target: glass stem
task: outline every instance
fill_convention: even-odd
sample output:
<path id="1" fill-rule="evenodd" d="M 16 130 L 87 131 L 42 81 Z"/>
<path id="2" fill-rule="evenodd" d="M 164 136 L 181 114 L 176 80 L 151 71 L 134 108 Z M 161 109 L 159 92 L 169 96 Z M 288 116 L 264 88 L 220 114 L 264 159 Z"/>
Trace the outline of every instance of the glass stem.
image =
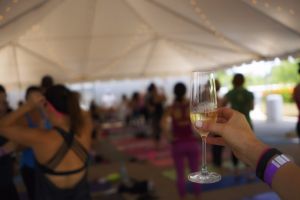
<path id="1" fill-rule="evenodd" d="M 208 174 L 208 172 L 206 162 L 206 136 L 203 136 L 202 139 L 202 159 L 201 170 L 201 174 L 205 176 L 209 175 Z"/>

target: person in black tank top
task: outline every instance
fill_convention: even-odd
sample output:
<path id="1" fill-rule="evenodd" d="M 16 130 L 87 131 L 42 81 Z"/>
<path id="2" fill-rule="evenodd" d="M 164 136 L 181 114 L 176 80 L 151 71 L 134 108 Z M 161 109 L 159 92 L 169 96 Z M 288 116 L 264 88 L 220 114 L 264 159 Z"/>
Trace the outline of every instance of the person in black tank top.
<path id="1" fill-rule="evenodd" d="M 165 95 L 159 93 L 155 84 L 151 83 L 148 88 L 147 90 L 147 94 L 145 98 L 145 102 L 149 119 L 150 121 L 151 129 L 154 140 L 156 144 L 156 148 L 159 148 L 161 137 L 161 132 L 160 121 L 163 115 L 164 111 L 164 105 L 165 99 L 166 101 Z"/>
<path id="2" fill-rule="evenodd" d="M 9 142 L 11 142 L 2 137 L 0 137 L 0 199 L 3 200 L 17 200 L 19 199 L 17 191 L 13 181 L 14 174 L 13 172 L 14 162 L 13 158 L 10 153 L 6 152 L 6 148 Z M 4 117 L 10 112 L 9 107 L 7 101 L 6 92 L 5 88 L 1 85 L 0 86 L 0 120 Z"/>
<path id="3" fill-rule="evenodd" d="M 2 200 L 17 200 L 19 199 L 16 187 L 15 186 L 13 180 L 14 175 L 13 170 L 13 157 L 9 154 L 5 155 L 0 157 L 0 198 Z M 8 142 L 5 138 L 1 137 L 0 138 L 0 148 L 2 148 Z"/>
<path id="4" fill-rule="evenodd" d="M 45 175 L 66 176 L 78 173 L 85 170 L 88 166 L 88 153 L 85 148 L 79 143 L 72 133 L 69 133 L 58 127 L 53 127 L 56 131 L 64 140 L 63 144 L 62 144 L 57 152 L 53 156 L 46 164 L 42 164 L 37 161 L 36 180 L 36 198 L 46 200 L 51 199 L 60 200 L 71 199 L 73 200 L 90 199 L 89 190 L 86 173 L 82 179 L 71 189 L 59 189 L 49 181 Z M 82 167 L 74 170 L 66 171 L 59 171 L 55 170 L 64 157 L 70 150 L 74 152 L 82 161 L 83 163 Z"/>
<path id="5" fill-rule="evenodd" d="M 62 85 L 55 85 L 47 90 L 44 97 L 37 95 L 32 101 L 25 104 L 16 111 L 12 113 L 0 122 L 0 135 L 18 143 L 32 148 L 36 158 L 36 190 L 35 199 L 40 200 L 62 200 L 66 199 L 71 200 L 87 200 L 91 199 L 87 179 L 88 155 L 88 151 L 90 147 L 92 127 L 90 115 L 81 111 L 79 105 L 78 94 L 71 91 Z M 27 112 L 37 106 L 43 107 L 44 111 L 49 119 L 54 128 L 52 130 L 34 129 L 23 127 L 15 127 L 11 125 Z"/>

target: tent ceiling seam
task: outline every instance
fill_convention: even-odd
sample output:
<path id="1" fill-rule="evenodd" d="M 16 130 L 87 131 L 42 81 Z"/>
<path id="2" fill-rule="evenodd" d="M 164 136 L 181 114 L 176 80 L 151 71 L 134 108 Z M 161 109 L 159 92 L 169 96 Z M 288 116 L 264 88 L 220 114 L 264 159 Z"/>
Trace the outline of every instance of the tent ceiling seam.
<path id="1" fill-rule="evenodd" d="M 150 58 L 153 56 L 154 50 L 156 47 L 159 40 L 158 36 L 157 38 L 156 36 L 155 38 L 152 45 L 150 50 L 149 51 L 147 56 L 143 67 L 141 71 L 140 75 L 143 76 L 145 75 L 150 63 Z"/>
<path id="2" fill-rule="evenodd" d="M 253 6 L 247 3 L 243 0 L 242 1 L 242 2 L 252 9 L 254 11 L 257 13 L 258 13 L 265 18 L 266 18 L 281 26 L 285 29 L 286 29 L 290 32 L 296 35 L 298 36 L 296 37 L 300 37 L 300 32 L 290 27 L 269 15 Z"/>
<path id="3" fill-rule="evenodd" d="M 148 2 L 157 7 L 171 14 L 196 27 L 199 29 L 203 30 L 209 34 L 211 35 L 215 34 L 213 32 L 202 25 L 187 17 L 169 8 L 154 0 L 147 0 Z M 225 38 L 229 41 L 241 48 L 245 50 L 248 53 L 255 54 L 253 55 L 262 57 L 264 56 L 260 53 L 248 47 L 243 44 L 232 39 L 227 36 L 225 37 L 225 35 L 223 34 Z"/>
<path id="4" fill-rule="evenodd" d="M 79 36 L 50 36 L 35 38 L 34 39 L 30 38 L 24 39 L 22 37 L 22 41 L 28 41 L 33 42 L 31 41 L 55 40 L 64 40 L 62 41 L 71 40 L 84 40 L 88 39 L 92 37 L 94 39 L 111 38 L 119 38 L 131 36 L 135 36 L 138 34 L 130 34 L 124 33 L 126 34 L 114 34 L 116 35 L 110 34 L 95 35 Z M 139 33 L 138 35 L 144 36 L 142 35 L 149 35 L 147 34 Z"/>
<path id="5" fill-rule="evenodd" d="M 201 47 L 207 47 L 211 49 L 222 51 L 229 52 L 237 53 L 237 52 L 229 48 L 225 47 L 221 47 L 210 44 L 201 43 L 197 42 L 188 41 L 180 38 L 175 38 L 168 36 L 169 39 L 174 41 L 187 44 Z"/>
<path id="6" fill-rule="evenodd" d="M 18 82 L 17 80 L 18 87 L 21 91 L 22 88 L 22 83 L 20 74 L 20 70 L 17 57 L 17 53 L 15 44 L 11 43 L 12 51 L 14 59 L 15 68 L 17 76 Z"/>
<path id="7" fill-rule="evenodd" d="M 0 51 L 6 47 L 12 44 L 9 43 L 11 42 L 7 43 L 3 44 L 5 45 L 0 46 Z"/>
<path id="8" fill-rule="evenodd" d="M 102 67 L 102 71 L 103 69 L 107 71 L 107 70 L 116 67 L 116 63 L 115 65 L 111 67 L 114 63 L 115 62 L 119 63 L 120 62 L 127 56 L 146 45 L 150 42 L 151 42 L 156 38 L 153 38 L 149 39 L 133 47 L 126 52 L 122 55 L 118 56 L 112 61 L 109 63 L 104 65 L 106 66 Z"/>
<path id="9" fill-rule="evenodd" d="M 5 23 L 4 22 L 1 26 L 0 24 L 0 29 L 2 29 L 6 26 L 20 19 L 29 13 L 30 13 L 41 7 L 49 1 L 50 0 L 45 0 L 40 3 L 27 10 L 15 17 Z"/>
<path id="10" fill-rule="evenodd" d="M 179 56 L 180 54 L 181 59 L 183 59 L 192 66 L 194 65 L 190 60 L 185 57 L 187 56 L 183 56 L 181 52 L 177 51 L 179 50 L 175 48 L 170 48 L 177 53 Z M 166 40 L 168 40 L 167 37 Z M 167 45 L 169 45 L 168 43 Z"/>
<path id="11" fill-rule="evenodd" d="M 46 61 L 49 64 L 57 66 L 62 70 L 65 71 L 67 71 L 67 69 L 58 63 L 34 51 L 18 43 L 15 42 L 13 43 L 15 47 L 17 47 L 31 55 L 40 60 Z"/>
<path id="12" fill-rule="evenodd" d="M 148 22 L 147 21 L 132 5 L 127 1 L 129 0 L 124 0 L 125 5 L 132 11 L 134 15 L 138 18 L 149 27 L 154 31 L 154 34 L 159 35 L 159 34 L 155 28 Z"/>
<path id="13" fill-rule="evenodd" d="M 184 46 L 186 45 L 181 45 L 181 48 L 180 45 L 177 44 L 179 43 L 176 43 L 177 47 L 178 45 L 183 51 L 185 47 L 186 51 L 189 51 L 198 52 L 196 53 L 205 59 L 209 58 L 210 61 L 214 61 L 210 63 L 213 63 L 211 64 L 218 65 L 219 61 L 214 58 L 211 56 L 205 53 L 201 52 L 200 52 L 197 50 L 191 50 L 191 48 Z M 172 39 L 166 38 L 167 41 L 172 41 Z"/>
<path id="14" fill-rule="evenodd" d="M 82 65 L 81 67 L 80 65 L 80 76 L 81 74 L 83 81 L 85 78 L 85 73 L 84 68 L 85 70 L 88 66 L 88 59 L 90 54 L 93 37 L 91 37 L 88 42 L 86 46 L 86 50 L 83 56 Z M 95 15 L 97 7 L 97 0 L 93 0 L 92 5 L 92 12 L 91 12 L 89 17 L 90 19 L 90 21 L 88 33 L 92 36 L 93 30 L 95 19 Z"/>

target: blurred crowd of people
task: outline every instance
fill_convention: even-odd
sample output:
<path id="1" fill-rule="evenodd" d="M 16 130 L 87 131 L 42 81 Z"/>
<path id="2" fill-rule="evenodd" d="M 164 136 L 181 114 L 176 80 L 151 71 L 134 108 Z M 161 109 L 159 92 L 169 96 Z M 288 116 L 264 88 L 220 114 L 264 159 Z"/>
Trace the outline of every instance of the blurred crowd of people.
<path id="1" fill-rule="evenodd" d="M 190 172 L 195 172 L 199 170 L 200 162 L 200 141 L 190 121 L 190 114 L 189 99 L 187 95 L 187 86 L 180 81 L 173 87 L 174 99 L 171 105 L 166 105 L 166 94 L 152 82 L 144 93 L 134 92 L 130 98 L 123 94 L 118 106 L 106 108 L 99 106 L 95 101 L 91 102 L 88 113 L 80 109 L 80 94 L 72 91 L 63 85 L 55 84 L 51 76 L 44 76 L 41 81 L 40 85 L 34 85 L 27 88 L 24 101 L 19 103 L 19 108 L 14 111 L 10 108 L 5 88 L 0 85 L 0 191 L 1 199 L 19 199 L 17 191 L 13 181 L 14 175 L 14 162 L 16 158 L 16 152 L 20 153 L 20 173 L 27 191 L 28 199 L 91 199 L 86 177 L 88 164 L 88 159 L 92 137 L 97 137 L 98 131 L 102 129 L 103 124 L 121 121 L 123 126 L 145 127 L 138 136 L 153 138 L 155 149 L 159 150 L 162 138 L 164 137 L 171 142 L 171 150 L 177 177 L 177 187 L 179 196 L 184 200 L 186 193 L 185 181 L 186 181 L 184 164 L 187 159 Z M 219 92 L 221 85 L 219 81 L 215 81 L 217 96 L 218 107 L 229 106 L 243 114 L 252 128 L 250 112 L 254 107 L 254 95 L 244 87 L 245 77 L 241 74 L 235 74 L 232 80 L 232 88 L 224 96 L 220 96 Z M 222 174 L 222 154 L 224 147 L 213 145 L 211 149 L 212 163 Z M 239 176 L 238 163 L 236 156 L 232 153 L 231 158 L 234 168 L 234 174 Z M 194 183 L 194 190 L 196 198 L 200 198 L 201 186 Z M 213 137 L 218 137 L 212 133 Z"/>
<path id="2" fill-rule="evenodd" d="M 184 160 L 187 158 L 190 172 L 194 172 L 199 170 L 200 162 L 200 147 L 199 149 L 200 139 L 196 137 L 190 121 L 189 98 L 186 94 L 188 88 L 184 83 L 180 82 L 174 86 L 173 92 L 175 97 L 171 105 L 166 105 L 166 95 L 152 82 L 144 93 L 134 92 L 129 100 L 124 94 L 120 104 L 116 108 L 104 109 L 92 102 L 90 106 L 90 110 L 95 121 L 107 121 L 111 120 L 112 113 L 117 113 L 115 119 L 123 121 L 124 126 L 145 126 L 144 136 L 153 138 L 156 148 L 159 149 L 162 136 L 165 137 L 172 143 L 172 156 L 174 161 L 174 165 L 177 173 L 177 184 L 179 196 L 184 198 L 185 194 L 185 173 Z M 216 86 L 218 103 L 218 107 L 228 106 L 244 114 L 251 125 L 250 112 L 254 106 L 254 95 L 244 87 L 245 79 L 242 74 L 235 74 L 232 81 L 233 89 L 221 97 L 219 93 L 221 86 L 220 82 L 216 80 Z M 224 147 L 217 145 L 213 145 L 211 149 L 212 159 L 212 164 L 222 172 L 222 152 Z M 234 168 L 234 174 L 239 176 L 239 171 L 238 160 L 232 152 L 232 161 Z M 200 193 L 199 185 L 196 184 L 194 189 L 197 197 Z"/>
<path id="3" fill-rule="evenodd" d="M 159 147 L 159 142 L 161 138 L 161 129 L 160 122 L 164 112 L 166 97 L 164 93 L 158 89 L 154 83 L 151 83 L 148 87 L 146 93 L 134 92 L 133 93 L 130 99 L 126 95 L 122 95 L 121 99 L 120 104 L 113 107 L 105 108 L 98 105 L 93 101 L 91 102 L 90 107 L 90 111 L 92 118 L 95 122 L 101 123 L 117 121 L 122 121 L 124 124 L 124 126 L 143 126 L 144 128 L 143 133 L 145 137 L 152 135 L 157 147 Z"/>

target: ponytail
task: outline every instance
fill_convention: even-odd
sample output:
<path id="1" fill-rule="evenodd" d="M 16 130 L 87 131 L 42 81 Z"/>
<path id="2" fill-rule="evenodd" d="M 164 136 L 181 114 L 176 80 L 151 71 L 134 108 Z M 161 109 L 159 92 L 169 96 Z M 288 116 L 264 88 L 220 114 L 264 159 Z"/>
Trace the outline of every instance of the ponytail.
<path id="1" fill-rule="evenodd" d="M 83 124 L 83 117 L 81 111 L 81 109 L 79 103 L 79 94 L 75 92 L 70 91 L 68 95 L 67 103 L 68 107 L 68 112 L 70 119 L 70 131 L 74 133 L 75 135 L 79 131 Z"/>
<path id="2" fill-rule="evenodd" d="M 45 95 L 46 99 L 55 109 L 56 110 L 69 117 L 70 121 L 70 131 L 73 133 L 78 133 L 83 125 L 83 118 L 80 107 L 79 102 L 79 94 L 71 91 L 63 85 L 59 84 L 51 87 L 46 91 Z"/>

